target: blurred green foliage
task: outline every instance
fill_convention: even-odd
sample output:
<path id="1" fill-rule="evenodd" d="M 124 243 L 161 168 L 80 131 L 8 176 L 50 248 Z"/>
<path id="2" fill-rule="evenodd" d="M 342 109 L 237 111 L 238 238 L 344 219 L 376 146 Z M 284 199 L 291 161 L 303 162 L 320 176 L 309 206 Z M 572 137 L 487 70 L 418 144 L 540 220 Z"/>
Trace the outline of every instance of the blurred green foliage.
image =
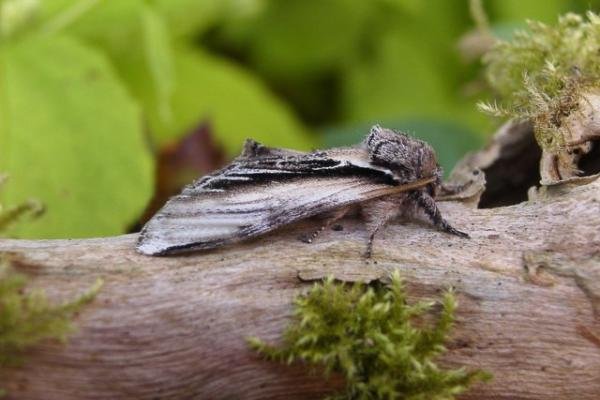
<path id="1" fill-rule="evenodd" d="M 355 144 L 366 125 L 386 121 L 396 128 L 406 128 L 434 143 L 447 170 L 464 151 L 478 147 L 486 133 L 493 131 L 493 124 L 473 106 L 487 94 L 479 63 L 464 61 L 457 47 L 462 37 L 474 28 L 467 0 L 21 0 L 0 0 L 0 169 L 15 179 L 1 195 L 5 203 L 20 204 L 30 195 L 40 199 L 48 210 L 43 218 L 8 231 L 12 237 L 79 237 L 123 233 L 138 221 L 154 192 L 157 151 L 178 140 L 205 122 L 210 125 L 212 135 L 231 158 L 247 136 L 274 146 L 308 149 L 328 144 Z M 561 12 L 592 10 L 598 1 L 580 0 L 491 0 L 483 2 L 494 32 L 511 32 L 507 27 L 524 26 L 525 17 L 553 23 Z M 335 139 L 323 134 L 335 130 Z"/>

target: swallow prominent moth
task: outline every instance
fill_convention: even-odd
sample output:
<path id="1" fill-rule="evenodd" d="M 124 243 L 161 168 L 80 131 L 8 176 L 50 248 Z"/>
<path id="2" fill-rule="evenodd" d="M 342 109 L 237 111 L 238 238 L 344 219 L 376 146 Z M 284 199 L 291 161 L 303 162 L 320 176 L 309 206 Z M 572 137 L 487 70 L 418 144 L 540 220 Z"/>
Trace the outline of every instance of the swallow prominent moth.
<path id="1" fill-rule="evenodd" d="M 149 255 L 165 255 L 216 248 L 261 235 L 304 218 L 323 215 L 324 224 L 305 240 L 310 242 L 325 228 L 352 210 L 357 210 L 364 218 L 369 236 L 366 254 L 370 256 L 375 235 L 392 219 L 400 216 L 427 221 L 441 231 L 464 237 L 468 236 L 452 227 L 442 216 L 434 200 L 441 187 L 441 169 L 437 163 L 435 151 L 427 143 L 404 134 L 374 125 L 363 142 L 355 146 L 308 152 L 267 147 L 252 140 L 247 140 L 241 154 L 223 169 L 201 178 L 184 188 L 180 194 L 170 199 L 159 212 L 150 219 L 141 232 L 137 245 L 138 252 Z"/>

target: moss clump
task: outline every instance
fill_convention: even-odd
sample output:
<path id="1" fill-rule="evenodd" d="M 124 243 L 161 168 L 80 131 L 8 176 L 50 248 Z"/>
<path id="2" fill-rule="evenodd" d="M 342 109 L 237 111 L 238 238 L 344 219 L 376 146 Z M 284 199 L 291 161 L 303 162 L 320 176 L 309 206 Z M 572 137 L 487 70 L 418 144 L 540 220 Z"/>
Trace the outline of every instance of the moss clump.
<path id="1" fill-rule="evenodd" d="M 0 231 L 4 230 L 14 223 L 18 221 L 20 217 L 26 214 L 30 214 L 34 217 L 37 217 L 43 213 L 44 208 L 41 203 L 36 200 L 29 200 L 24 203 L 6 208 L 0 203 Z M 0 189 L 7 180 L 7 176 L 0 174 Z"/>
<path id="2" fill-rule="evenodd" d="M 53 305 L 49 303 L 43 291 L 39 290 L 25 291 L 27 280 L 23 275 L 14 271 L 6 262 L 1 262 L 0 267 L 0 367 L 18 364 L 20 360 L 19 354 L 25 349 L 45 339 L 56 339 L 64 341 L 67 335 L 73 331 L 71 320 L 82 307 L 92 301 L 102 286 L 102 281 L 98 280 L 90 289 L 75 299 L 58 305 Z"/>
<path id="3" fill-rule="evenodd" d="M 290 364 L 297 360 L 324 368 L 326 374 L 333 372 L 344 374 L 346 384 L 344 392 L 333 395 L 329 399 L 424 399 L 432 400 L 449 399 L 466 390 L 471 383 L 489 378 L 488 374 L 481 371 L 469 372 L 463 369 L 447 370 L 439 368 L 432 360 L 445 351 L 444 343 L 453 324 L 456 302 L 452 292 L 447 292 L 442 301 L 442 309 L 436 324 L 428 325 L 421 320 L 418 328 L 413 322 L 423 316 L 435 304 L 431 302 L 419 302 L 409 306 L 400 275 L 394 272 L 390 287 L 372 287 L 362 284 L 350 285 L 336 282 L 331 278 L 313 287 L 309 293 L 296 299 L 294 322 L 285 330 L 281 347 L 270 346 L 256 338 L 249 339 L 250 346 L 268 358 Z"/>
<path id="4" fill-rule="evenodd" d="M 596 87 L 600 81 L 600 17 L 589 11 L 587 18 L 570 13 L 560 17 L 557 25 L 551 26 L 538 22 L 528 22 L 529 27 L 528 31 L 518 31 L 510 41 L 499 41 L 491 51 L 483 58 L 487 66 L 487 78 L 490 84 L 502 98 L 502 104 L 480 104 L 481 110 L 495 115 L 532 120 L 535 126 L 536 138 L 541 147 L 550 151 L 564 148 L 565 140 L 560 131 L 562 119 L 577 110 L 582 95 Z"/>
<path id="5" fill-rule="evenodd" d="M 0 258 L 0 367 L 13 366 L 22 362 L 20 355 L 26 349 L 45 339 L 66 340 L 68 334 L 74 330 L 71 320 L 80 309 L 93 300 L 104 282 L 99 278 L 94 285 L 76 299 L 57 305 L 50 304 L 42 290 L 26 290 L 27 280 L 25 276 L 14 271 L 6 260 Z M 0 231 L 16 221 L 23 215 L 29 213 L 36 217 L 42 213 L 43 209 L 40 203 L 33 199 L 22 204 L 5 209 L 0 205 Z M 0 189 L 6 179 L 6 175 L 0 175 Z M 5 390 L 0 387 L 0 398 L 6 394 Z"/>

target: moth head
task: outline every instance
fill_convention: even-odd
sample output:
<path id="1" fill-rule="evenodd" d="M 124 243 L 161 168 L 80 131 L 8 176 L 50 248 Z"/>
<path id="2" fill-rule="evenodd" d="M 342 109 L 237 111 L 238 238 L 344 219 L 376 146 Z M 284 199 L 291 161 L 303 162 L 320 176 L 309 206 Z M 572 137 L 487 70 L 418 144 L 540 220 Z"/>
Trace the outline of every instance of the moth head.
<path id="1" fill-rule="evenodd" d="M 425 178 L 436 178 L 432 190 L 437 193 L 437 188 L 441 183 L 442 171 L 437 161 L 436 153 L 430 145 L 423 141 L 412 137 L 404 133 L 398 132 L 375 125 L 371 129 L 369 134 L 365 140 L 365 144 L 369 152 L 371 162 L 376 165 L 390 169 L 398 178 L 402 182 Z"/>

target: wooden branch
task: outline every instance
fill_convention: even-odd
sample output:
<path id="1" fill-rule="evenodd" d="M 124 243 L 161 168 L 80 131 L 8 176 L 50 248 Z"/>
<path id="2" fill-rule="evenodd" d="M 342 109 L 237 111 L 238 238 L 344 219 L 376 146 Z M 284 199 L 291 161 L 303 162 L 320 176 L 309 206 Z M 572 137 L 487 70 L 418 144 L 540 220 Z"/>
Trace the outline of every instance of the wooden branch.
<path id="1" fill-rule="evenodd" d="M 454 226 L 470 233 L 472 240 L 460 239 L 417 224 L 394 224 L 375 242 L 374 261 L 368 264 L 361 256 L 368 236 L 358 221 L 344 219 L 342 232 L 327 231 L 312 245 L 295 240 L 299 234 L 315 228 L 309 221 L 241 245 L 187 256 L 156 258 L 139 255 L 134 250 L 136 235 L 84 240 L 0 240 L 0 252 L 8 253 L 19 270 L 32 276 L 32 286 L 44 288 L 55 301 L 72 298 L 102 276 L 106 283 L 96 300 L 82 311 L 76 320 L 78 331 L 67 344 L 45 343 L 31 350 L 23 367 L 4 370 L 0 387 L 5 387 L 13 399 L 185 399 L 315 399 L 344 384 L 337 378 L 327 381 L 298 365 L 289 367 L 265 361 L 248 349 L 245 340 L 249 335 L 276 342 L 290 318 L 292 298 L 310 286 L 307 282 L 332 274 L 343 280 L 373 281 L 399 268 L 413 298 L 438 298 L 441 289 L 454 285 L 459 299 L 458 322 L 443 363 L 485 369 L 495 374 L 493 382 L 479 385 L 462 397 L 466 399 L 600 399 L 600 181 L 592 177 L 530 191 L 531 201 L 505 207 L 478 209 L 466 198 L 441 203 L 442 212 Z M 465 177 L 474 171 L 468 163 L 456 173 Z M 491 163 L 481 153 L 478 157 L 482 168 Z M 478 197 L 482 192 L 475 190 L 468 195 Z M 486 152 L 505 154 L 494 150 L 492 145 Z"/>
<path id="2" fill-rule="evenodd" d="M 310 228 L 310 222 L 235 247 L 183 257 L 155 258 L 135 254 L 133 246 L 136 235 L 100 239 L 35 241 L 1 240 L 0 251 L 9 252 L 19 269 L 32 275 L 32 285 L 45 288 L 53 299 L 71 298 L 102 276 L 106 283 L 95 302 L 86 308 L 77 319 L 79 330 L 66 345 L 47 343 L 31 351 L 23 367 L 5 371 L 6 386 L 14 399 L 102 399 L 128 398 L 147 399 L 299 399 L 316 398 L 340 384 L 307 374 L 302 367 L 288 367 L 265 361 L 246 348 L 245 338 L 253 335 L 275 342 L 289 319 L 292 298 L 308 286 L 303 282 L 332 274 L 343 280 L 370 280 L 398 268 L 406 279 L 413 297 L 437 297 L 438 290 L 454 285 L 459 296 L 459 320 L 445 362 L 487 369 L 496 376 L 491 383 L 479 386 L 463 397 L 474 399 L 597 399 L 600 393 L 600 348 L 598 344 L 600 299 L 600 179 L 585 185 L 566 185 L 545 190 L 535 201 L 494 209 L 474 209 L 457 202 L 442 203 L 442 210 L 454 225 L 471 233 L 472 240 L 459 239 L 416 224 L 391 225 L 375 246 L 375 262 L 367 265 L 361 257 L 367 235 L 356 220 L 344 220 L 344 232 L 328 231 L 312 246 L 296 240 L 297 233 Z"/>

